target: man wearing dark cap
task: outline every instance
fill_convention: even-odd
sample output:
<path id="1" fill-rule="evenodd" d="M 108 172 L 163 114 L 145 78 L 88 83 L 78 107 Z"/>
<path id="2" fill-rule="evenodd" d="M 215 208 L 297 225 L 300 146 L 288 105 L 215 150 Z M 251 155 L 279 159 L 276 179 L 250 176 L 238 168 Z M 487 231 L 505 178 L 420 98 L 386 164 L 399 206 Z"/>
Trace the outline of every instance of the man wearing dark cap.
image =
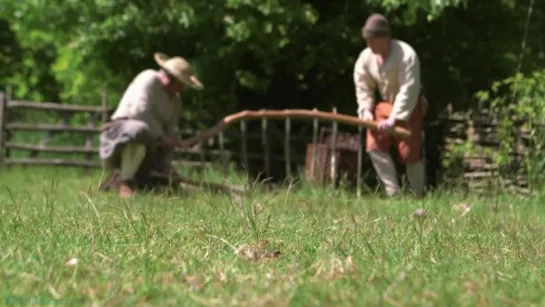
<path id="1" fill-rule="evenodd" d="M 401 159 L 406 166 L 408 181 L 413 192 L 420 198 L 424 193 L 425 178 L 424 165 L 421 159 L 422 137 L 422 124 L 427 102 L 421 94 L 420 65 L 418 56 L 413 48 L 405 42 L 391 38 L 389 22 L 383 15 L 373 14 L 367 20 L 362 30 L 362 35 L 368 46 L 360 53 L 355 65 L 353 75 L 358 106 L 358 114 L 361 119 L 377 121 L 378 130 L 367 130 L 366 150 L 369 154 L 380 181 L 384 184 L 387 195 L 392 196 L 400 192 L 395 165 L 389 152 L 392 144 L 396 145 Z M 407 140 L 397 139 L 387 132 L 397 126 L 403 127 L 411 130 L 411 137 Z M 380 93 L 381 100 L 375 104 L 375 89 Z"/>

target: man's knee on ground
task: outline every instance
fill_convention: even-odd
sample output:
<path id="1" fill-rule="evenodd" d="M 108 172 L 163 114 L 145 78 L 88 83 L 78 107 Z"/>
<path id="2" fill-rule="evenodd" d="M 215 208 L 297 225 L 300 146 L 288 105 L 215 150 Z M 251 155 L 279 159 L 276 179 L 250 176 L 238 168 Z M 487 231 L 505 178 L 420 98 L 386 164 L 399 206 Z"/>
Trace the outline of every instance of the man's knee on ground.
<path id="1" fill-rule="evenodd" d="M 121 154 L 121 180 L 129 180 L 133 179 L 136 174 L 146 155 L 146 146 L 138 143 L 128 143 L 123 146 Z"/>

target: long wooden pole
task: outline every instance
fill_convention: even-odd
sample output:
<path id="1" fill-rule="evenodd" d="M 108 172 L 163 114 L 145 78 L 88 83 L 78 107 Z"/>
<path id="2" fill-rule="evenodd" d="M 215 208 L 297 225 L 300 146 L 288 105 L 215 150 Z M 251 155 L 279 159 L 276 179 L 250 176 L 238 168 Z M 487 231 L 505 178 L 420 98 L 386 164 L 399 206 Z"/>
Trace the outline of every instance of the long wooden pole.
<path id="1" fill-rule="evenodd" d="M 362 120 L 357 117 L 346 115 L 314 110 L 300 109 L 290 109 L 286 110 L 267 110 L 251 111 L 247 110 L 236 113 L 223 118 L 220 122 L 210 129 L 198 135 L 182 141 L 180 147 L 190 147 L 204 139 L 214 136 L 223 131 L 231 125 L 241 120 L 256 119 L 284 119 L 288 117 L 292 119 L 296 118 L 303 119 L 312 119 L 317 118 L 323 120 L 336 121 L 343 124 L 364 127 L 370 129 L 376 129 L 377 125 L 375 122 Z M 389 133 L 401 138 L 406 139 L 412 135 L 410 131 L 401 127 L 396 127 Z"/>

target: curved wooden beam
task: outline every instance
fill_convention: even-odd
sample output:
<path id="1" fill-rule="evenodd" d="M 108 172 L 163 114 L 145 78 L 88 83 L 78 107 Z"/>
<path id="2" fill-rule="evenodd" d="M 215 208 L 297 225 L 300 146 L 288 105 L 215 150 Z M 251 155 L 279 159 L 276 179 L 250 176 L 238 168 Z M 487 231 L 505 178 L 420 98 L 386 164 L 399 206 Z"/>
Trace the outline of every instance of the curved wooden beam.
<path id="1" fill-rule="evenodd" d="M 203 140 L 216 135 L 223 131 L 231 125 L 243 120 L 268 118 L 266 119 L 283 119 L 287 118 L 310 119 L 316 118 L 329 121 L 336 121 L 340 123 L 355 126 L 361 126 L 370 129 L 376 129 L 377 125 L 375 122 L 362 120 L 357 117 L 335 113 L 314 110 L 300 109 L 288 109 L 286 110 L 267 110 L 251 111 L 247 110 L 236 113 L 223 118 L 220 122 L 210 129 L 203 132 L 196 136 L 181 141 L 180 147 L 190 147 Z M 401 127 L 395 127 L 390 133 L 395 136 L 406 139 L 412 135 L 410 131 Z"/>

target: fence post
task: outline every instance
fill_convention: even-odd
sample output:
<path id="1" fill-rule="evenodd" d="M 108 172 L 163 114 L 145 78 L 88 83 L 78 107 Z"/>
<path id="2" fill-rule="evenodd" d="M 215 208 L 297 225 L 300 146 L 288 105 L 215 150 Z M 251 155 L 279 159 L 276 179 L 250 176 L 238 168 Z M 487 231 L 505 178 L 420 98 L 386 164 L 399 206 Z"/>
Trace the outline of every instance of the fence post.
<path id="1" fill-rule="evenodd" d="M 109 117 L 108 114 L 108 94 L 106 90 L 105 89 L 102 93 L 101 102 L 102 109 L 101 116 L 102 125 L 103 125 L 107 122 Z"/>
<path id="2" fill-rule="evenodd" d="M 5 152 L 3 151 L 5 150 L 4 145 L 5 124 L 4 117 L 6 104 L 5 95 L 3 92 L 0 92 L 0 164 L 3 165 Z"/>
<path id="3" fill-rule="evenodd" d="M 6 114 L 9 107 L 9 102 L 11 101 L 12 97 L 12 87 L 10 84 L 7 88 L 6 94 L 4 97 L 4 111 L 2 117 L 3 127 L 4 136 L 2 137 L 3 141 L 3 146 L 6 143 L 10 142 L 11 138 L 11 133 L 9 130 L 5 129 L 8 124 L 9 118 L 10 117 Z M 3 159 L 9 159 L 11 156 L 11 152 L 10 150 L 7 146 L 4 150 Z"/>
<path id="4" fill-rule="evenodd" d="M 311 177 L 314 181 L 315 175 L 317 155 L 318 130 L 319 126 L 318 118 L 315 117 L 313 120 L 313 150 L 311 166 Z M 316 112 L 318 108 L 313 108 L 313 111 Z"/>
<path id="5" fill-rule="evenodd" d="M 336 157 L 336 141 L 337 135 L 338 123 L 335 119 L 332 124 L 331 148 L 330 168 L 331 172 L 331 185 L 332 189 L 335 189 L 336 169 L 337 160 Z M 337 113 L 337 109 L 334 107 L 332 111 L 334 115 L 335 114 Z"/>
<path id="6" fill-rule="evenodd" d="M 288 116 L 285 120 L 285 132 L 284 149 L 285 153 L 286 173 L 286 177 L 291 179 L 291 167 L 290 150 L 291 152 L 290 146 L 291 126 L 291 122 L 289 117 Z"/>
<path id="7" fill-rule="evenodd" d="M 101 116 L 102 124 L 106 123 L 108 120 L 108 96 L 106 91 L 105 90 L 102 94 L 102 101 L 101 99 L 102 111 Z"/>
<path id="8" fill-rule="evenodd" d="M 93 143 L 93 136 L 96 134 L 91 132 L 89 133 L 88 133 L 86 138 L 85 147 L 88 151 L 84 156 L 89 163 L 89 165 L 92 161 L 93 152 L 92 154 Z M 97 123 L 97 116 L 96 112 L 90 112 L 88 113 L 89 117 L 87 125 L 88 127 L 95 128 L 98 126 Z M 91 169 L 86 167 L 85 171 L 86 173 L 90 173 Z"/>
<path id="9" fill-rule="evenodd" d="M 225 180 L 228 176 L 228 169 L 227 162 L 225 157 L 224 142 L 224 136 L 223 132 L 220 132 L 218 136 L 218 140 L 220 148 L 220 156 L 224 178 Z"/>
<path id="10" fill-rule="evenodd" d="M 242 163 L 246 171 L 249 172 L 248 152 L 247 151 L 247 129 L 246 122 L 245 120 L 241 120 L 240 125 L 241 139 Z"/>
<path id="11" fill-rule="evenodd" d="M 522 131 L 521 127 L 522 127 L 522 119 L 516 119 L 521 121 L 521 124 L 515 124 L 515 134 L 516 142 L 512 145 L 514 146 L 513 150 L 515 164 L 516 168 L 511 170 L 515 173 L 513 180 L 513 183 L 515 191 L 523 187 L 523 183 L 520 177 L 520 173 L 524 173 L 524 168 L 520 165 L 524 165 L 524 161 L 523 152 L 521 149 L 523 145 L 522 136 L 521 138 Z M 531 178 L 526 178 L 529 179 Z"/>
<path id="12" fill-rule="evenodd" d="M 357 197 L 360 198 L 361 196 L 361 181 L 362 173 L 363 143 L 363 137 L 364 139 L 363 132 L 363 127 L 359 125 L 358 130 L 358 134 L 359 140 L 357 158 L 357 177 L 356 181 L 357 189 Z"/>
<path id="13" fill-rule="evenodd" d="M 270 159 L 269 154 L 270 156 L 269 144 L 267 136 L 267 120 L 266 118 L 262 118 L 262 141 L 264 152 L 264 159 L 266 178 L 267 179 L 266 186 L 266 192 L 270 191 L 270 185 L 269 181 L 270 175 Z"/>
<path id="14" fill-rule="evenodd" d="M 198 148 L 199 148 L 199 152 L 201 171 L 201 177 L 203 177 L 206 175 L 205 158 L 205 149 L 204 147 L 205 145 L 203 140 L 202 139 L 199 143 Z M 200 135 L 202 132 L 203 131 L 197 130 L 197 135 Z"/>

